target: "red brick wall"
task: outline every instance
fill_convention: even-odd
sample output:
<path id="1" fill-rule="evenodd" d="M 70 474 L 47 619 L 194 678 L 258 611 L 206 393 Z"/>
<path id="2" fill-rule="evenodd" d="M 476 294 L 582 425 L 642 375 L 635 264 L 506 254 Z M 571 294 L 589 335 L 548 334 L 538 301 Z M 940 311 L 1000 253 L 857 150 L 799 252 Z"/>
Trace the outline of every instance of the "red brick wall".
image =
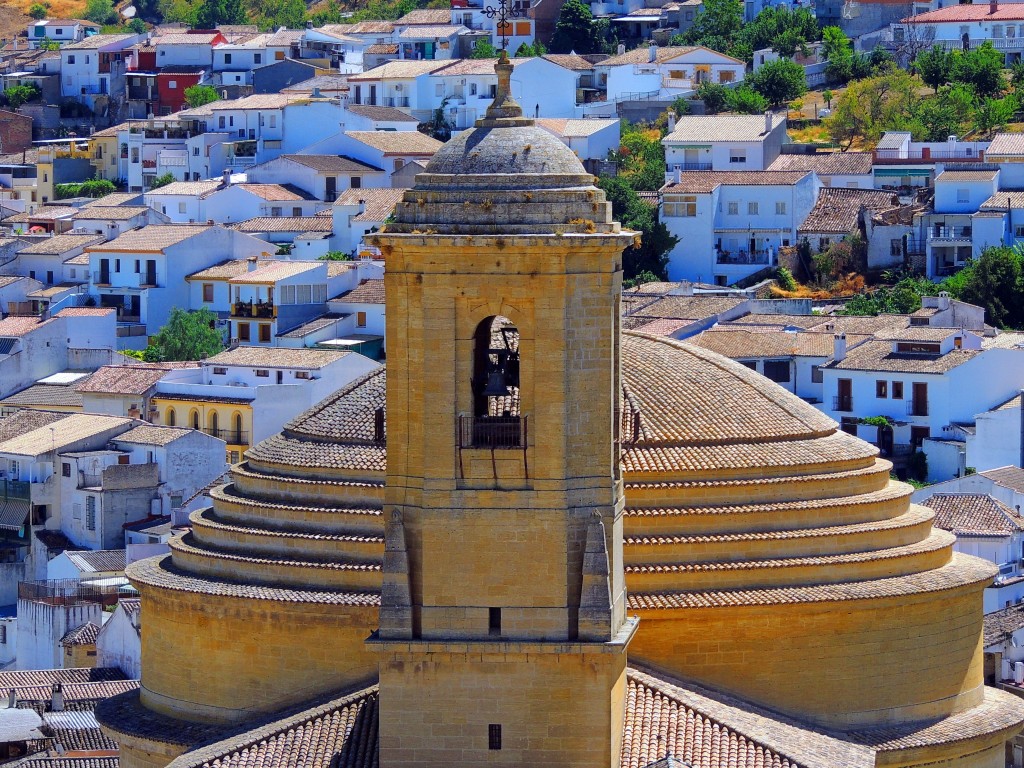
<path id="1" fill-rule="evenodd" d="M 18 113 L 0 109 L 0 154 L 19 152 L 30 147 L 32 139 L 32 122 L 31 117 Z"/>

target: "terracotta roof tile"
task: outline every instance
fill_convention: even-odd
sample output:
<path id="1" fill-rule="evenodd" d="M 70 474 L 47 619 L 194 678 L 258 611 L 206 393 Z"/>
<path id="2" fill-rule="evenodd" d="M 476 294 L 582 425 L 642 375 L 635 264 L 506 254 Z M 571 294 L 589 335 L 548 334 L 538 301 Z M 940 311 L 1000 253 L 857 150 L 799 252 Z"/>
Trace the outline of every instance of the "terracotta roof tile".
<path id="1" fill-rule="evenodd" d="M 335 205 L 348 205 L 363 204 L 363 211 L 353 218 L 362 221 L 377 221 L 382 222 L 390 216 L 406 191 L 402 188 L 392 188 L 362 188 L 345 190 L 336 200 Z"/>
<path id="2" fill-rule="evenodd" d="M 278 216 L 280 217 L 258 217 L 246 220 L 230 226 L 230 228 L 243 233 L 284 232 L 333 232 L 333 222 L 331 218 L 314 216 L 304 217 Z"/>
<path id="3" fill-rule="evenodd" d="M 59 234 L 30 244 L 18 253 L 23 254 L 61 255 L 75 249 L 101 242 L 105 239 L 94 234 Z"/>
<path id="4" fill-rule="evenodd" d="M 143 424 L 118 435 L 113 439 L 118 443 L 127 443 L 160 446 L 165 446 L 179 439 L 192 434 L 193 430 L 184 428 Z"/>
<path id="5" fill-rule="evenodd" d="M 1008 466 L 984 471 L 979 474 L 988 479 L 1001 486 L 1006 487 L 1018 492 L 1024 493 L 1024 469 L 1014 466 Z"/>
<path id="6" fill-rule="evenodd" d="M 42 408 L 51 407 L 82 408 L 82 398 L 79 392 L 72 386 L 65 385 L 35 384 L 23 390 L 0 401 L 0 405 L 5 406 L 37 407 Z"/>
<path id="7" fill-rule="evenodd" d="M 350 113 L 362 116 L 376 121 L 419 123 L 415 118 L 399 109 L 392 107 L 370 105 L 348 104 L 345 109 Z"/>
<path id="8" fill-rule="evenodd" d="M 61 646 L 86 645 L 95 645 L 100 628 L 98 625 L 90 621 L 83 624 L 70 630 L 61 637 L 60 642 Z"/>
<path id="9" fill-rule="evenodd" d="M 194 237 L 200 236 L 212 228 L 208 225 L 162 224 L 160 225 L 148 225 L 122 234 L 113 240 L 87 249 L 89 252 L 104 251 L 158 251 L 176 245 Z"/>
<path id="10" fill-rule="evenodd" d="M 825 187 L 820 190 L 815 205 L 798 228 L 798 232 L 842 234 L 849 234 L 859 227 L 860 214 L 863 209 L 883 210 L 897 206 L 899 202 L 896 196 L 882 190 L 867 190 Z"/>
<path id="11" fill-rule="evenodd" d="M 309 369 L 321 369 L 347 356 L 350 352 L 319 349 L 275 347 L 240 346 L 219 353 L 204 361 L 205 366 L 232 365 L 255 367 Z"/>
<path id="12" fill-rule="evenodd" d="M 273 284 L 281 280 L 300 275 L 309 272 L 326 271 L 324 262 L 299 260 L 287 261 L 282 260 L 278 261 L 270 261 L 258 262 L 255 270 L 243 272 L 231 278 L 229 282 L 233 284 Z M 313 275 L 309 275 L 309 279 L 315 282 L 319 279 Z"/>
<path id="13" fill-rule="evenodd" d="M 695 52 L 704 52 L 708 54 L 710 59 L 716 60 L 724 58 L 740 64 L 739 60 L 700 46 L 659 46 L 655 48 L 656 63 L 660 64 L 669 62 L 682 55 Z M 647 63 L 651 60 L 649 46 L 645 45 L 620 55 L 614 56 L 599 62 L 598 66 L 605 67 Z M 764 116 L 758 116 L 762 126 L 764 125 Z"/>
<path id="14" fill-rule="evenodd" d="M 318 199 L 303 190 L 291 184 L 240 183 L 238 187 L 264 200 L 271 201 L 310 201 Z"/>
<path id="15" fill-rule="evenodd" d="M 673 144 L 693 142 L 761 141 L 765 135 L 765 117 L 761 115 L 686 115 L 678 117 L 675 130 L 663 139 L 663 144 Z M 773 128 L 786 120 L 785 115 L 773 115 Z"/>
<path id="16" fill-rule="evenodd" d="M 448 8 L 438 8 L 436 9 L 416 9 L 409 12 L 394 22 L 394 26 L 415 25 L 427 25 L 450 24 L 451 20 L 451 10 Z"/>
<path id="17" fill-rule="evenodd" d="M 920 503 L 936 511 L 934 526 L 949 531 L 958 536 L 1009 536 L 1024 530 L 1024 519 L 1021 515 L 991 496 L 983 494 L 940 493 L 931 496 Z"/>
<path id="18" fill-rule="evenodd" d="M 357 287 L 337 297 L 334 301 L 350 303 L 381 304 L 385 304 L 384 281 L 381 279 L 367 279 L 361 281 Z"/>
<path id="19" fill-rule="evenodd" d="M 346 131 L 344 135 L 386 153 L 405 155 L 432 155 L 442 146 L 442 142 L 417 131 Z"/>
<path id="20" fill-rule="evenodd" d="M 983 352 L 980 350 L 955 349 L 943 355 L 911 354 L 893 352 L 893 341 L 882 340 L 866 342 L 850 349 L 843 360 L 827 362 L 823 367 L 841 370 L 855 370 L 901 372 L 929 374 L 942 374 L 967 362 Z"/>
<path id="21" fill-rule="evenodd" d="M 142 396 L 152 391 L 156 384 L 171 368 L 154 365 L 121 365 L 103 366 L 87 378 L 78 383 L 75 388 L 80 392 L 93 393 L 135 395 Z"/>
<path id="22" fill-rule="evenodd" d="M 236 260 L 227 260 L 218 264 L 187 276 L 185 280 L 227 280 L 247 272 L 249 268 L 249 262 L 245 259 L 240 259 Z"/>
<path id="23" fill-rule="evenodd" d="M 661 189 L 662 194 L 681 193 L 709 193 L 718 187 L 724 185 L 751 186 L 792 186 L 809 175 L 810 171 L 703 171 L 699 172 L 683 172 Z"/>
<path id="24" fill-rule="evenodd" d="M 382 172 L 381 168 L 341 155 L 295 154 L 293 155 L 282 155 L 283 158 L 318 171 L 346 173 L 373 172 Z"/>

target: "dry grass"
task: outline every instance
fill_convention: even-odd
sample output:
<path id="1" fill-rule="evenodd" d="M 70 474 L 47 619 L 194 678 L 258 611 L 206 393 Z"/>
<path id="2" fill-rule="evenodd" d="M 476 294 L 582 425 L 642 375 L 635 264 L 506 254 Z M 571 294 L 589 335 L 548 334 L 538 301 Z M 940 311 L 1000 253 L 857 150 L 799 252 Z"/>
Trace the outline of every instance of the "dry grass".
<path id="1" fill-rule="evenodd" d="M 51 18 L 79 18 L 84 11 L 86 4 L 85 0 L 49 0 L 50 9 L 49 14 Z M 38 0 L 3 0 L 3 4 L 12 6 L 26 12 L 30 6 Z"/>
<path id="2" fill-rule="evenodd" d="M 863 276 L 857 273 L 850 273 L 839 278 L 826 288 L 821 286 L 798 284 L 798 288 L 794 291 L 787 291 L 776 285 L 771 286 L 771 295 L 776 298 L 807 298 L 815 300 L 826 300 L 844 297 L 850 297 L 862 293 L 865 287 L 865 281 Z"/>

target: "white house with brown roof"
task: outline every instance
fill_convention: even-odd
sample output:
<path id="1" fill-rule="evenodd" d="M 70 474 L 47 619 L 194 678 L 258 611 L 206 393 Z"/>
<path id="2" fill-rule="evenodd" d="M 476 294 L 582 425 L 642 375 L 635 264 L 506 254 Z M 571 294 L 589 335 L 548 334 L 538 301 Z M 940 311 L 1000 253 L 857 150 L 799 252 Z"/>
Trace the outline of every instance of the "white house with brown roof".
<path id="1" fill-rule="evenodd" d="M 410 162 L 428 162 L 442 145 L 440 141 L 417 131 L 345 131 L 304 149 L 301 155 L 324 154 L 333 154 L 351 158 L 374 169 L 382 169 L 387 175 L 397 171 Z M 382 184 L 373 186 L 386 186 Z"/>
<path id="2" fill-rule="evenodd" d="M 824 187 L 865 189 L 874 189 L 872 154 L 868 152 L 819 152 L 807 154 L 803 153 L 796 154 L 784 153 L 775 158 L 766 169 L 774 171 L 814 171 Z"/>
<path id="3" fill-rule="evenodd" d="M 359 344 L 375 339 L 379 341 L 383 350 L 385 346 L 385 322 L 384 279 L 363 279 L 356 287 L 328 301 L 328 309 L 334 313 L 349 315 L 354 319 L 350 338 Z"/>
<path id="4" fill-rule="evenodd" d="M 620 144 L 620 120 L 616 118 L 569 119 L 563 118 L 541 118 L 536 120 L 537 125 L 557 137 L 572 150 L 589 169 L 596 170 L 594 163 L 607 159 L 611 151 L 617 150 Z"/>
<path id="5" fill-rule="evenodd" d="M 28 43 L 33 49 L 38 48 L 44 40 L 57 43 L 62 46 L 83 40 L 87 35 L 98 33 L 100 25 L 81 19 L 60 18 L 48 19 L 36 20 L 27 25 L 27 31 Z"/>
<path id="6" fill-rule="evenodd" d="M 62 46 L 60 53 L 61 59 L 60 73 L 61 96 L 81 102 L 91 109 L 96 109 L 97 103 L 104 104 L 112 97 L 125 93 L 125 74 L 130 47 L 144 38 L 140 34 L 99 34 L 87 37 L 77 42 Z"/>
<path id="7" fill-rule="evenodd" d="M 267 243 L 249 235 L 216 225 L 165 224 L 148 226 L 130 231 L 111 241 L 86 248 L 89 258 L 90 293 L 101 306 L 117 308 L 119 321 L 124 327 L 121 343 L 128 346 L 144 346 L 148 335 L 155 334 L 166 322 L 173 307 L 188 307 L 189 289 L 185 277 L 201 269 L 216 264 L 226 257 L 239 258 L 256 257 L 270 250 Z M 132 327 L 142 329 L 136 336 Z"/>
<path id="8" fill-rule="evenodd" d="M 122 598 L 113 613 L 104 624 L 96 638 L 97 666 L 118 668 L 129 678 L 138 680 L 141 676 L 141 631 L 140 600 L 136 598 Z"/>
<path id="9" fill-rule="evenodd" d="M 230 223 L 258 217 L 299 216 L 312 216 L 325 207 L 324 203 L 302 188 L 289 183 L 232 183 L 229 174 L 225 174 L 226 179 L 209 191 L 194 195 L 194 201 L 185 196 L 165 193 L 162 187 L 145 194 L 147 205 L 163 214 L 175 223 L 192 223 L 199 222 Z M 195 184 L 201 185 L 205 182 L 180 182 L 168 186 Z"/>
<path id="10" fill-rule="evenodd" d="M 659 100 L 671 100 L 690 93 L 702 82 L 729 84 L 743 81 L 745 73 L 745 65 L 742 61 L 704 47 L 680 46 L 661 47 L 651 44 L 606 59 L 594 64 L 598 84 L 606 86 L 608 102 L 616 102 L 643 96 Z"/>
<path id="11" fill-rule="evenodd" d="M 819 184 L 814 172 L 747 171 L 676 172 L 674 180 L 661 189 L 661 220 L 679 241 L 671 253 L 668 267 L 669 279 L 729 285 L 777 263 L 778 249 L 797 244 L 797 230 L 815 205 Z"/>
<path id="12" fill-rule="evenodd" d="M 74 231 L 90 232 L 108 239 L 112 239 L 129 230 L 148 225 L 169 223 L 171 218 L 141 203 L 137 205 L 127 205 L 123 204 L 106 206 L 92 205 L 83 207 L 71 217 Z"/>
<path id="13" fill-rule="evenodd" d="M 156 50 L 156 66 L 160 68 L 167 66 L 202 66 L 208 69 L 213 65 L 213 52 L 216 47 L 227 44 L 227 38 L 217 30 L 187 30 L 183 32 L 177 32 L 159 35 L 151 41 Z"/>
<path id="14" fill-rule="evenodd" d="M 359 160 L 344 154 L 303 153 L 285 155 L 250 168 L 247 175 L 251 182 L 267 184 L 276 183 L 288 183 L 304 191 L 318 200 L 331 203 L 345 190 L 366 187 L 386 187 L 389 183 L 388 175 L 381 166 Z"/>
<path id="15" fill-rule="evenodd" d="M 150 399 L 155 391 L 157 383 L 168 371 L 198 366 L 194 363 L 154 363 L 133 362 L 131 363 L 104 366 L 72 385 L 82 400 L 82 409 L 86 412 L 148 420 L 152 418 Z"/>
<path id="16" fill-rule="evenodd" d="M 419 121 L 408 113 L 393 107 L 349 103 L 346 99 L 343 103 L 343 111 L 341 122 L 343 130 L 363 131 L 368 130 L 408 131 L 416 131 Z"/>
<path id="17" fill-rule="evenodd" d="M 926 258 L 926 276 L 937 279 L 953 273 L 961 268 L 971 259 L 978 257 L 985 248 L 1004 244 L 1007 240 L 1006 205 L 999 206 L 1000 170 L 988 168 L 975 170 L 944 170 L 935 177 L 933 210 L 922 217 L 921 226 L 925 233 L 923 244 Z M 995 206 L 989 206 L 994 198 Z"/>
<path id="18" fill-rule="evenodd" d="M 891 192 L 882 190 L 834 187 L 821 187 L 814 207 L 798 228 L 799 241 L 807 241 L 813 253 L 823 252 L 833 243 L 841 242 L 845 238 L 865 232 L 864 218 L 873 214 L 899 207 L 899 198 Z"/>
<path id="19" fill-rule="evenodd" d="M 355 256 L 360 249 L 364 235 L 373 230 L 377 230 L 392 213 L 406 190 L 388 187 L 372 189 L 349 189 L 342 193 L 332 206 L 333 233 L 331 241 L 331 249 Z"/>
<path id="20" fill-rule="evenodd" d="M 994 1 L 961 6 L 955 5 L 938 8 L 903 18 L 889 25 L 887 40 L 897 46 L 908 40 L 918 39 L 927 41 L 928 46 L 937 45 L 949 50 L 963 50 L 977 47 L 987 41 L 1005 55 L 1007 65 L 1020 56 L 1019 38 L 1024 37 L 1024 6 L 1012 1 L 1000 3 Z"/>
<path id="21" fill-rule="evenodd" d="M 63 262 L 82 253 L 87 246 L 103 242 L 105 238 L 101 235 L 69 233 L 51 236 L 30 243 L 19 251 L 14 262 L 5 265 L 5 271 L 14 271 L 50 285 L 61 282 L 63 278 Z"/>
<path id="22" fill-rule="evenodd" d="M 768 112 L 764 115 L 685 115 L 676 119 L 675 126 L 662 140 L 666 157 L 666 181 L 671 181 L 676 171 L 734 171 L 767 170 L 780 154 L 782 145 L 788 141 L 786 130 L 786 116 Z M 798 168 L 789 172 L 808 172 L 808 169 Z"/>

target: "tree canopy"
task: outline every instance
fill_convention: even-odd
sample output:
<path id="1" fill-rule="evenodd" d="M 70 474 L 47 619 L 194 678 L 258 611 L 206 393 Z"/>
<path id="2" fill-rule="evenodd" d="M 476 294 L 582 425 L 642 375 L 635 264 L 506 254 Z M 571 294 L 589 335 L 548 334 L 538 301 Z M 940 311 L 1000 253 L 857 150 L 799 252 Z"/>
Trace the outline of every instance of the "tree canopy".
<path id="1" fill-rule="evenodd" d="M 218 92 L 214 87 L 207 85 L 197 85 L 186 88 L 184 92 L 185 99 L 190 108 L 196 108 L 220 99 Z"/>
<path id="2" fill-rule="evenodd" d="M 771 106 L 777 106 L 802 96 L 807 90 L 806 78 L 804 68 L 790 59 L 780 58 L 780 59 L 766 63 L 746 78 L 746 82 L 753 90 L 761 95 Z"/>
<path id="3" fill-rule="evenodd" d="M 112 0 L 87 0 L 83 17 L 84 18 L 95 23 L 103 25 L 113 24 L 119 21 L 120 17 L 113 4 Z"/>
<path id="4" fill-rule="evenodd" d="M 566 0 L 560 11 L 550 45 L 550 50 L 554 53 L 567 53 L 574 51 L 578 54 L 600 53 L 603 47 L 603 40 L 596 25 L 589 5 L 580 0 Z"/>
<path id="5" fill-rule="evenodd" d="M 215 328 L 216 314 L 205 308 L 191 313 L 175 306 L 172 310 L 168 321 L 152 339 L 151 343 L 143 353 L 143 359 L 153 362 L 199 360 L 216 354 L 224 348 L 222 334 Z"/>
<path id="6" fill-rule="evenodd" d="M 645 272 L 664 280 L 666 276 L 668 255 L 678 241 L 658 219 L 657 210 L 640 199 L 627 180 L 620 177 L 601 176 L 598 181 L 598 186 L 603 189 L 612 205 L 613 216 L 626 228 L 643 233 L 640 246 L 627 248 L 623 255 L 623 270 L 625 279 L 633 279 Z"/>

